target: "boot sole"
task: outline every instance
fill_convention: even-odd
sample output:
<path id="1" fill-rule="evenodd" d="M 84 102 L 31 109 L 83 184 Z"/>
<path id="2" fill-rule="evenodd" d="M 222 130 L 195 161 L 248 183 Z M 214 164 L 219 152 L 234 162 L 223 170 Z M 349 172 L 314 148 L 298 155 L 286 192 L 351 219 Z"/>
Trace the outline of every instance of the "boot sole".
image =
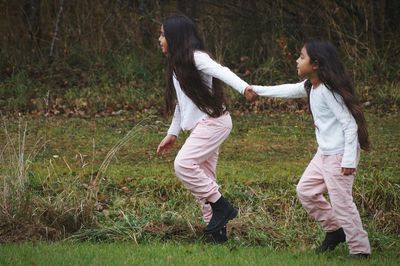
<path id="1" fill-rule="evenodd" d="M 220 224 L 221 225 L 217 225 L 219 226 L 214 228 L 216 229 L 210 230 L 203 230 L 203 233 L 206 234 L 211 234 L 219 230 L 225 226 L 228 222 L 236 217 L 237 217 L 238 212 L 237 210 L 233 208 L 233 209 Z"/>
<path id="2" fill-rule="evenodd" d="M 320 247 L 315 251 L 320 254 L 330 252 L 336 249 L 336 247 L 342 243 L 343 243 L 347 242 L 345 240 L 343 241 L 338 242 L 340 243 L 336 243 L 333 245 L 323 249 L 320 248 L 322 247 Z"/>

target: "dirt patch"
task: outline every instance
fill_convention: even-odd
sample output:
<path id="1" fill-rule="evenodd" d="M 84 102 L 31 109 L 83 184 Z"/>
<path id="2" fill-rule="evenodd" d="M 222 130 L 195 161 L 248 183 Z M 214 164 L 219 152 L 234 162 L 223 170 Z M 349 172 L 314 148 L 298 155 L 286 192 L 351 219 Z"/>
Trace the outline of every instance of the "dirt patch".
<path id="1" fill-rule="evenodd" d="M 0 226 L 1 227 L 0 232 L 0 243 L 15 243 L 28 241 L 51 240 L 61 240 L 66 235 L 61 230 L 42 224 L 15 223 L 2 223 Z"/>

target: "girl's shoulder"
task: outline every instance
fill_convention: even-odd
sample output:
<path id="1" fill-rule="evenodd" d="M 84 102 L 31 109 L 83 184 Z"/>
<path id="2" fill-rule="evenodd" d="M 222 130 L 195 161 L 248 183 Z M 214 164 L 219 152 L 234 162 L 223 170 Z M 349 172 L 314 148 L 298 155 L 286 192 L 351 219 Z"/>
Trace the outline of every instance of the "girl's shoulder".
<path id="1" fill-rule="evenodd" d="M 342 96 L 336 92 L 332 91 L 334 90 L 329 89 L 327 85 L 323 83 L 319 86 L 320 92 L 326 100 L 330 101 L 331 100 L 341 101 L 342 100 Z"/>
<path id="2" fill-rule="evenodd" d="M 195 60 L 197 59 L 201 60 L 202 59 L 211 59 L 210 55 L 207 53 L 203 51 L 199 50 L 195 50 L 193 53 L 194 58 Z"/>
<path id="3" fill-rule="evenodd" d="M 196 55 L 207 55 L 209 54 L 204 51 L 200 50 L 194 50 L 193 54 L 194 53 Z"/>
<path id="4" fill-rule="evenodd" d="M 330 91 L 326 85 L 325 83 L 321 83 L 317 88 L 323 93 L 325 93 L 330 92 Z"/>
<path id="5" fill-rule="evenodd" d="M 194 50 L 193 58 L 197 68 L 200 69 L 206 68 L 207 67 L 212 66 L 216 63 L 207 52 L 196 50 L 195 52 Z"/>
<path id="6" fill-rule="evenodd" d="M 333 93 L 333 91 L 328 88 L 328 87 L 325 83 L 321 83 L 317 88 L 322 95 L 332 95 Z"/>

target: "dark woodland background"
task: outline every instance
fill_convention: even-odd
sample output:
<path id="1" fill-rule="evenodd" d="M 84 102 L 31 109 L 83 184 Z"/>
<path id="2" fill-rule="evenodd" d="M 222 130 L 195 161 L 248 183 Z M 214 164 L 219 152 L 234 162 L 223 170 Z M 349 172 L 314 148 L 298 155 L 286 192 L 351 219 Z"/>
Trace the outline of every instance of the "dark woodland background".
<path id="1" fill-rule="evenodd" d="M 398 112 L 400 104 L 399 82 L 400 78 L 400 1 L 394 0 L 367 1 L 361 0 L 325 0 L 275 1 L 239 0 L 227 1 L 117 0 L 113 1 L 67 0 L 18 0 L 12 1 L 0 0 L 0 107 L 3 113 L 11 114 L 20 112 L 41 115 L 91 116 L 95 114 L 114 114 L 118 112 L 150 111 L 159 114 L 163 111 L 164 70 L 165 60 L 157 45 L 161 19 L 169 14 L 183 13 L 195 20 L 208 48 L 217 60 L 229 67 L 249 83 L 258 84 L 274 84 L 297 81 L 295 62 L 304 40 L 314 36 L 330 40 L 337 46 L 353 79 L 358 92 L 366 107 L 381 111 Z M 238 94 L 230 93 L 231 103 L 238 108 L 244 107 L 268 109 L 277 107 L 276 101 L 264 100 L 250 107 Z M 302 108 L 303 104 L 296 104 L 295 108 Z"/>

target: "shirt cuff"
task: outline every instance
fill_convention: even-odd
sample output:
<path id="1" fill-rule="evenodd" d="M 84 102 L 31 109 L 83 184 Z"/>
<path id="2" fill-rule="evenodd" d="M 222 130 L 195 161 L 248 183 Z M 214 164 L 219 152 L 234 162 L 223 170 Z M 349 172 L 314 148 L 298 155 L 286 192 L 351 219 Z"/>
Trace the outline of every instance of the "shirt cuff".
<path id="1" fill-rule="evenodd" d="M 180 130 L 176 129 L 169 129 L 167 132 L 168 135 L 173 135 L 177 137 L 178 137 L 178 136 L 180 132 Z"/>

